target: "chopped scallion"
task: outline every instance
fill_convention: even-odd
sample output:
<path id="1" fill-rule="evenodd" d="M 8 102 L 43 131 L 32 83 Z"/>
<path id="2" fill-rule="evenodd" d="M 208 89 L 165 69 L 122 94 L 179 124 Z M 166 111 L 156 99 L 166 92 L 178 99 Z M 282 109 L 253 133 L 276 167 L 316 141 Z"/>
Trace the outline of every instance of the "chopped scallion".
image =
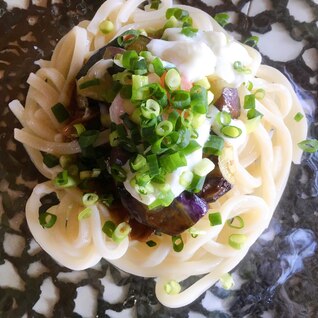
<path id="1" fill-rule="evenodd" d="M 100 79 L 98 78 L 93 78 L 95 79 L 88 80 L 83 82 L 79 84 L 79 89 L 85 89 L 93 86 L 97 86 L 100 85 Z"/>
<path id="2" fill-rule="evenodd" d="M 225 136 L 231 138 L 235 138 L 239 137 L 242 133 L 242 131 L 239 127 L 233 126 L 225 126 L 221 128 L 221 133 Z"/>
<path id="3" fill-rule="evenodd" d="M 110 220 L 109 220 L 105 222 L 102 228 L 102 231 L 110 238 L 112 238 L 112 236 L 116 228 L 116 226 L 114 222 Z"/>
<path id="4" fill-rule="evenodd" d="M 64 188 L 71 187 L 76 185 L 76 183 L 74 179 L 68 175 L 68 171 L 66 170 L 61 171 L 63 172 L 59 172 L 53 181 L 54 185 L 58 187 Z"/>
<path id="5" fill-rule="evenodd" d="M 54 214 L 48 212 L 44 212 L 39 215 L 39 221 L 40 225 L 44 228 L 49 228 L 53 227 L 57 220 L 57 216 Z"/>
<path id="6" fill-rule="evenodd" d="M 43 162 L 48 168 L 52 168 L 58 165 L 59 163 L 59 158 L 51 154 L 47 153 L 43 154 Z"/>
<path id="7" fill-rule="evenodd" d="M 129 224 L 125 222 L 123 222 L 119 224 L 118 225 L 113 232 L 112 237 L 113 241 L 119 244 L 120 243 L 128 236 L 132 229 L 131 228 Z"/>
<path id="8" fill-rule="evenodd" d="M 244 43 L 249 45 L 253 47 L 254 47 L 258 44 L 259 38 L 258 36 L 251 36 L 247 38 L 244 42 Z"/>
<path id="9" fill-rule="evenodd" d="M 231 247 L 235 249 L 241 249 L 244 245 L 245 244 L 247 239 L 246 235 L 242 234 L 233 234 L 229 236 L 229 240 L 228 242 Z"/>
<path id="10" fill-rule="evenodd" d="M 171 280 L 164 285 L 164 289 L 167 294 L 171 295 L 175 295 L 179 294 L 181 290 L 181 286 L 180 285 L 177 281 L 173 280 Z"/>
<path id="11" fill-rule="evenodd" d="M 198 30 L 199 29 L 188 26 L 185 26 L 187 27 L 183 27 L 181 31 L 181 35 L 182 34 L 188 37 L 195 37 L 193 36 L 197 35 Z"/>
<path id="12" fill-rule="evenodd" d="M 61 103 L 58 103 L 51 107 L 51 111 L 52 111 L 55 117 L 59 123 L 65 122 L 68 118 L 69 120 L 70 115 L 68 111 L 65 106 Z"/>
<path id="13" fill-rule="evenodd" d="M 316 139 L 308 139 L 303 141 L 302 141 L 298 143 L 298 147 L 304 151 L 304 152 L 313 153 L 317 151 L 318 151 L 318 140 Z"/>
<path id="14" fill-rule="evenodd" d="M 232 288 L 234 285 L 234 281 L 231 274 L 230 273 L 227 273 L 223 274 L 220 278 L 220 282 L 223 288 L 227 290 Z"/>
<path id="15" fill-rule="evenodd" d="M 223 28 L 226 24 L 230 23 L 228 22 L 229 18 L 229 15 L 226 13 L 217 13 L 214 17 L 214 18 L 218 24 L 220 24 Z"/>
<path id="16" fill-rule="evenodd" d="M 209 159 L 207 158 L 202 158 L 193 168 L 193 172 L 197 175 L 201 177 L 204 177 L 214 169 L 215 167 L 214 163 Z"/>
<path id="17" fill-rule="evenodd" d="M 93 205 L 97 203 L 99 199 L 99 196 L 97 194 L 93 193 L 87 193 L 83 195 L 82 200 L 83 205 L 87 207 Z"/>
<path id="18" fill-rule="evenodd" d="M 79 221 L 90 217 L 92 213 L 92 209 L 90 207 L 86 207 L 85 209 L 81 211 L 78 215 L 78 219 Z"/>
<path id="19" fill-rule="evenodd" d="M 221 225 L 222 223 L 222 217 L 220 212 L 213 212 L 215 213 L 211 213 L 208 215 L 211 227 L 212 226 Z"/>
<path id="20" fill-rule="evenodd" d="M 244 221 L 241 216 L 237 216 L 229 220 L 227 220 L 227 224 L 232 228 L 238 229 L 242 229 L 244 226 Z"/>
<path id="21" fill-rule="evenodd" d="M 248 68 L 241 63 L 243 62 L 237 61 L 236 60 L 233 64 L 233 67 L 236 72 L 244 74 L 251 74 L 251 69 Z"/>
<path id="22" fill-rule="evenodd" d="M 146 243 L 149 247 L 153 247 L 157 245 L 157 243 L 155 241 L 151 240 L 147 241 Z"/>
<path id="23" fill-rule="evenodd" d="M 305 116 L 301 113 L 299 112 L 294 116 L 294 120 L 297 122 L 301 121 L 304 117 Z"/>
<path id="24" fill-rule="evenodd" d="M 214 155 L 218 156 L 221 154 L 224 147 L 224 140 L 223 138 L 216 135 L 210 135 L 210 136 L 208 140 L 205 144 L 203 150 L 205 154 L 210 155 Z"/>
<path id="25" fill-rule="evenodd" d="M 97 130 L 87 130 L 83 132 L 82 132 L 80 136 L 79 137 L 78 141 L 81 148 L 81 149 L 86 148 L 94 144 L 98 137 L 99 133 L 99 131 Z"/>
<path id="26" fill-rule="evenodd" d="M 184 244 L 183 240 L 181 236 L 182 235 L 178 235 L 176 236 L 172 236 L 173 251 L 174 250 L 176 252 L 181 252 L 183 250 Z"/>
<path id="27" fill-rule="evenodd" d="M 178 71 L 177 70 L 172 68 L 167 71 L 165 78 L 165 83 L 168 88 L 172 91 L 175 90 L 179 88 L 181 84 L 181 77 Z"/>

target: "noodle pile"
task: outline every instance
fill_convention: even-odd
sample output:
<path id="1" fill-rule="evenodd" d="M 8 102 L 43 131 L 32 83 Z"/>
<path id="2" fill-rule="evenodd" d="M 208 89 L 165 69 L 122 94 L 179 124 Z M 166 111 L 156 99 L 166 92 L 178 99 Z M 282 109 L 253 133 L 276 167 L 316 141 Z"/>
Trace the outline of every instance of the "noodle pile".
<path id="1" fill-rule="evenodd" d="M 50 108 L 57 103 L 70 104 L 75 77 L 85 62 L 94 52 L 125 31 L 131 29 L 140 29 L 151 31 L 160 29 L 166 22 L 165 13 L 168 8 L 173 6 L 172 1 L 164 0 L 158 10 L 143 10 L 138 7 L 144 0 L 108 0 L 99 9 L 91 21 L 83 21 L 62 38 L 56 47 L 50 61 L 39 61 L 40 68 L 35 74 L 31 73 L 27 81 L 30 86 L 24 107 L 16 100 L 10 103 L 10 108 L 22 125 L 23 129 L 15 129 L 15 139 L 23 144 L 36 167 L 49 181 L 39 184 L 35 187 L 26 207 L 27 222 L 34 237 L 44 250 L 48 252 L 56 261 L 71 269 L 80 270 L 93 266 L 103 257 L 116 266 L 125 271 L 139 276 L 156 278 L 156 295 L 161 303 L 169 307 L 179 307 L 189 304 L 238 264 L 246 254 L 249 248 L 267 227 L 286 184 L 288 178 L 291 162 L 299 163 L 301 154 L 296 144 L 306 137 L 306 121 L 295 122 L 294 117 L 296 113 L 303 111 L 289 83 L 281 73 L 271 67 L 260 65 L 260 57 L 254 49 L 246 47 L 253 60 L 256 76 L 251 79 L 254 89 L 263 89 L 266 93 L 263 99 L 256 101 L 256 108 L 264 115 L 259 125 L 246 136 L 243 143 L 238 147 L 225 146 L 230 149 L 224 159 L 234 185 L 233 189 L 218 200 L 210 205 L 210 211 L 219 211 L 222 216 L 222 225 L 211 226 L 207 214 L 194 227 L 200 234 L 194 239 L 187 230 L 182 235 L 184 247 L 180 253 L 173 251 L 170 236 L 164 234 L 160 236 L 154 234 L 149 238 L 158 244 L 151 248 L 144 243 L 126 238 L 118 245 L 103 233 L 102 228 L 105 221 L 111 217 L 105 205 L 98 203 L 91 208 L 93 212 L 89 218 L 78 220 L 78 214 L 83 208 L 81 191 L 76 188 L 56 188 L 52 181 L 62 167 L 49 168 L 43 164 L 42 151 L 58 156 L 78 153 L 81 151 L 77 140 L 64 143 L 61 131 L 64 125 L 59 123 Z M 55 191 L 61 203 L 51 208 L 51 212 L 57 215 L 57 221 L 51 229 L 42 228 L 38 219 L 38 211 L 41 205 L 40 198 Z M 225 32 L 209 15 L 195 8 L 184 6 L 177 6 L 190 12 L 194 27 L 204 31 L 212 31 Z M 166 292 L 165 287 L 168 282 L 175 281 L 181 283 L 191 275 L 205 275 L 187 288 L 176 294 Z M 241 249 L 235 249 L 228 244 L 228 237 L 233 234 L 243 234 L 248 238 Z M 99 24 L 106 19 L 114 23 L 114 30 L 106 35 L 99 31 Z M 239 215 L 245 221 L 245 227 L 238 229 L 229 226 L 227 221 Z M 241 105 L 249 92 L 245 85 L 240 85 L 238 89 Z M 100 145 L 107 142 L 109 131 L 105 130 L 100 135 L 95 145 Z"/>

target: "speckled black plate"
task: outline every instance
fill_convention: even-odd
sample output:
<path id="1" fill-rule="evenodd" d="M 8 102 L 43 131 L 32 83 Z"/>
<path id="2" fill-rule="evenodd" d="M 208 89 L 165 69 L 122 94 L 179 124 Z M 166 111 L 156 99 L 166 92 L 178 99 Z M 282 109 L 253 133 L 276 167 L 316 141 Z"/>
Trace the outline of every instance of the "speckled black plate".
<path id="1" fill-rule="evenodd" d="M 30 162 L 22 146 L 13 140 L 13 128 L 20 125 L 8 109 L 8 102 L 17 98 L 24 102 L 27 90 L 26 80 L 29 73 L 36 70 L 35 60 L 49 58 L 56 43 L 66 32 L 83 19 L 90 19 L 103 0 L 63 0 L 56 4 L 49 0 L 46 7 L 35 6 L 39 1 L 32 0 L 28 10 L 15 9 L 8 11 L 4 1 L 0 0 L 0 246 L 0 317 L 189 317 L 193 318 L 214 317 L 246 317 L 313 318 L 318 317 L 318 255 L 316 251 L 318 232 L 318 154 L 304 155 L 301 165 L 292 167 L 289 183 L 268 229 L 253 246 L 245 258 L 234 271 L 236 286 L 233 290 L 227 291 L 215 286 L 190 305 L 179 309 L 168 309 L 159 304 L 154 294 L 154 281 L 122 273 L 104 261 L 94 268 L 75 273 L 58 265 L 38 247 L 28 229 L 24 216 L 24 206 L 34 184 L 43 179 Z M 199 7 L 214 16 L 218 12 L 230 12 L 231 23 L 226 26 L 227 30 L 232 31 L 236 38 L 243 41 L 251 35 L 260 36 L 258 47 L 263 56 L 263 63 L 274 66 L 287 75 L 292 82 L 305 110 L 309 124 L 309 137 L 318 138 L 318 114 L 317 110 L 318 76 L 318 0 L 195 0 L 183 0 L 179 2 Z"/>

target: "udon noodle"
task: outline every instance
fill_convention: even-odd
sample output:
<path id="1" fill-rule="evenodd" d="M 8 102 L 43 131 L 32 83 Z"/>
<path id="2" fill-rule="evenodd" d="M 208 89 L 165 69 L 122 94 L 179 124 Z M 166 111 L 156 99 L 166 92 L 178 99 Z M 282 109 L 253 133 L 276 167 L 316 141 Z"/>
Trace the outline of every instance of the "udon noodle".
<path id="1" fill-rule="evenodd" d="M 261 64 L 261 58 L 257 51 L 234 40 L 205 12 L 188 6 L 175 6 L 189 12 L 193 22 L 193 26 L 203 32 L 225 35 L 226 39 L 244 48 L 249 57 L 251 73 L 235 82 L 242 106 L 245 95 L 250 94 L 246 80 L 253 84 L 253 90 L 265 92 L 261 99 L 256 99 L 256 108 L 263 116 L 258 124 L 240 137 L 240 144 L 236 146 L 235 141 L 225 142 L 225 149 L 230 149 L 224 158 L 233 188 L 215 202 L 209 204 L 209 211 L 220 211 L 223 223 L 212 227 L 207 214 L 195 224 L 197 237 L 193 237 L 188 230 L 181 234 L 185 247 L 179 252 L 174 251 L 169 234 L 151 235 L 150 239 L 156 242 L 156 246 L 150 247 L 143 242 L 127 237 L 118 244 L 105 235 L 102 229 L 104 222 L 111 218 L 108 208 L 100 203 L 93 204 L 90 217 L 79 220 L 77 215 L 83 210 L 82 191 L 76 187 L 58 188 L 52 181 L 61 170 L 60 166 L 49 168 L 43 164 L 43 152 L 57 156 L 78 154 L 81 150 L 78 140 L 65 141 L 61 133 L 64 124 L 59 122 L 51 111 L 51 106 L 59 103 L 68 106 L 71 102 L 76 76 L 89 57 L 96 51 L 127 30 L 133 29 L 153 32 L 162 28 L 166 22 L 166 10 L 174 6 L 171 0 L 163 0 L 158 10 L 140 9 L 143 0 L 108 0 L 100 7 L 91 21 L 83 21 L 61 39 L 54 50 L 51 60 L 38 62 L 40 69 L 28 77 L 29 89 L 24 108 L 18 100 L 10 102 L 10 108 L 24 128 L 15 128 L 15 139 L 24 144 L 26 150 L 37 169 L 49 180 L 35 186 L 26 206 L 26 218 L 33 236 L 43 249 L 62 265 L 74 270 L 81 270 L 96 265 L 102 257 L 124 271 L 135 275 L 156 278 L 156 295 L 161 303 L 169 307 L 179 307 L 189 304 L 236 266 L 246 254 L 251 246 L 267 227 L 286 184 L 291 163 L 300 163 L 301 151 L 296 144 L 306 137 L 306 121 L 295 122 L 294 115 L 303 111 L 289 82 L 279 71 Z M 55 225 L 48 229 L 41 226 L 38 219 L 42 196 L 56 192 L 60 202 L 49 210 L 58 217 Z M 190 276 L 201 275 L 195 283 L 177 293 L 169 293 L 167 285 L 170 281 L 181 283 Z M 233 234 L 245 235 L 246 241 L 240 249 L 236 249 L 228 244 L 228 238 Z M 100 32 L 99 25 L 106 19 L 113 23 L 114 29 L 106 35 Z M 244 227 L 239 229 L 229 226 L 228 221 L 238 216 L 244 219 Z M 109 140 L 109 130 L 105 129 L 98 137 L 95 146 L 102 145 Z M 240 121 L 247 126 L 246 110 L 242 109 Z M 208 78 L 216 79 L 218 75 L 208 73 Z"/>

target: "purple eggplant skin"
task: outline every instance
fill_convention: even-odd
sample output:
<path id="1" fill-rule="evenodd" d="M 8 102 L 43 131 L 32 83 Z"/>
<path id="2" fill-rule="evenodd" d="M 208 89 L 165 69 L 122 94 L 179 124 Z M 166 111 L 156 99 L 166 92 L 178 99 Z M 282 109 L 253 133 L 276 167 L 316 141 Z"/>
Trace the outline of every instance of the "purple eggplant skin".
<path id="1" fill-rule="evenodd" d="M 232 88 L 226 87 L 222 90 L 222 93 L 215 103 L 215 106 L 221 111 L 225 111 L 229 113 L 233 119 L 237 119 L 240 115 L 241 106 L 239 97 L 238 92 L 236 88 Z"/>
<path id="2" fill-rule="evenodd" d="M 230 190 L 232 189 L 232 185 L 224 178 L 219 168 L 218 163 L 218 158 L 215 156 L 209 156 L 208 158 L 215 164 L 215 168 L 207 175 L 202 189 L 200 193 L 198 194 L 200 198 L 204 199 L 207 202 L 214 202 Z"/>
<path id="3" fill-rule="evenodd" d="M 131 196 L 125 189 L 121 189 L 119 192 L 122 204 L 129 213 L 131 218 L 157 231 L 173 236 L 180 234 L 192 226 L 208 212 L 208 205 L 205 200 L 192 193 L 185 191 L 175 198 L 170 206 L 151 210 L 145 205 Z"/>

